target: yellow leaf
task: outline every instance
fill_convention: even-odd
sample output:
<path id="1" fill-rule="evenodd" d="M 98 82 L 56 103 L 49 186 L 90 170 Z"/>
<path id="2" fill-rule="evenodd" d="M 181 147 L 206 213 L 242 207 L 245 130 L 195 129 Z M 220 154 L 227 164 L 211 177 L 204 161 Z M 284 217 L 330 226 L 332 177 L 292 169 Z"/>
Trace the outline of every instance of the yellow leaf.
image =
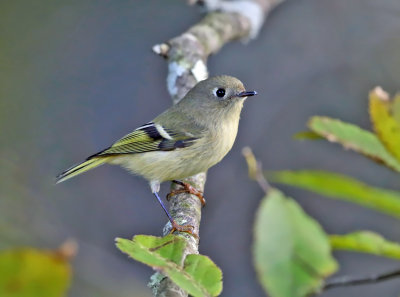
<path id="1" fill-rule="evenodd" d="M 383 91 L 380 87 L 376 87 L 375 89 L 370 92 L 369 99 L 369 111 L 371 119 L 375 132 L 380 140 L 389 152 L 398 160 L 400 160 L 400 125 L 391 114 L 391 102 L 387 93 Z"/>
<path id="2" fill-rule="evenodd" d="M 69 261 L 69 257 L 75 255 L 69 251 L 75 250 L 75 246 L 71 246 L 69 241 L 57 250 L 40 250 L 32 248 L 17 248 L 0 251 L 0 297 L 59 297 L 66 296 L 66 292 L 71 282 L 71 267 Z"/>
<path id="3" fill-rule="evenodd" d="M 391 103 L 391 111 L 394 118 L 399 125 L 400 125 L 400 93 L 396 94 Z"/>

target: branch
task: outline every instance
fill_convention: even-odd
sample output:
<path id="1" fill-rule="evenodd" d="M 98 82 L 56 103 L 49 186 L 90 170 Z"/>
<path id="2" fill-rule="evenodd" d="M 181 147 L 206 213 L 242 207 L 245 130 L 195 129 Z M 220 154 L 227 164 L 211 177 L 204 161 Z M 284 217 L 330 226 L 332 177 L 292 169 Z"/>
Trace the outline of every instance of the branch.
<path id="1" fill-rule="evenodd" d="M 379 282 L 387 280 L 398 277 L 400 277 L 400 269 L 398 269 L 393 271 L 379 274 L 376 274 L 364 276 L 346 276 L 334 278 L 330 280 L 326 281 L 325 286 L 324 284 L 323 290 L 332 289 L 330 288 L 345 286 L 349 286 L 365 284 L 370 284 Z"/>
<path id="2" fill-rule="evenodd" d="M 208 77 L 207 62 L 208 56 L 217 52 L 227 43 L 234 40 L 248 40 L 256 37 L 269 11 L 284 0 L 252 0 L 230 1 L 205 0 L 192 2 L 204 4 L 208 12 L 202 20 L 182 34 L 166 42 L 153 46 L 153 51 L 167 60 L 168 64 L 167 87 L 175 105 L 198 82 Z M 189 224 L 194 226 L 194 233 L 199 234 L 201 215 L 201 205 L 197 197 L 189 194 L 179 194 L 171 198 L 170 213 L 179 224 Z M 188 295 L 165 276 L 156 272 L 151 278 L 149 285 L 153 290 L 154 296 L 175 296 L 182 297 Z M 186 239 L 187 245 L 184 254 L 197 254 L 199 241 L 194 237 L 184 233 L 179 233 Z M 203 192 L 207 173 L 201 173 L 184 180 Z M 171 229 L 171 224 L 167 222 L 163 231 L 165 236 Z"/>

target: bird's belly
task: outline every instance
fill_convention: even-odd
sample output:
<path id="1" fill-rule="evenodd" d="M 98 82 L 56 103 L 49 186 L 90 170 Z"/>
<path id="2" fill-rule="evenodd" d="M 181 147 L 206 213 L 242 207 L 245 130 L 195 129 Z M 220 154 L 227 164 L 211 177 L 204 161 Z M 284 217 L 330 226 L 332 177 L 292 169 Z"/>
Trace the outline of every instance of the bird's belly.
<path id="1" fill-rule="evenodd" d="M 212 145 L 207 144 L 206 141 L 199 140 L 204 143 L 196 143 L 192 146 L 172 151 L 158 151 L 135 154 L 119 156 L 110 161 L 110 163 L 120 165 L 135 174 L 142 176 L 148 180 L 157 180 L 161 182 L 176 179 L 181 179 L 206 171 L 221 160 L 225 156 L 232 146 L 232 144 L 216 143 Z"/>
<path id="2" fill-rule="evenodd" d="M 161 182 L 176 179 L 181 179 L 198 173 L 206 170 L 205 165 L 196 161 L 196 157 L 190 158 L 183 156 L 177 151 L 169 151 L 165 152 L 159 151 L 149 152 L 141 154 L 134 154 L 115 158 L 111 163 L 120 165 L 135 174 L 142 176 L 148 180 L 156 180 Z"/>

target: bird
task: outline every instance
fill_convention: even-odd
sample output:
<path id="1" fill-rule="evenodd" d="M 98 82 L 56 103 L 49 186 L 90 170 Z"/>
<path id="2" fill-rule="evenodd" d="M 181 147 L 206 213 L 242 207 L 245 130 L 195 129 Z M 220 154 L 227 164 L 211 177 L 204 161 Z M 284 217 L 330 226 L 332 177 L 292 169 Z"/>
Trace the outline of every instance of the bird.
<path id="1" fill-rule="evenodd" d="M 245 99 L 251 96 L 257 95 L 257 91 L 247 91 L 240 80 L 232 76 L 222 75 L 211 77 L 199 82 L 176 104 L 169 108 L 149 122 L 139 127 L 115 142 L 109 147 L 88 157 L 85 161 L 66 170 L 56 177 L 56 182 L 59 183 L 106 163 L 121 166 L 130 172 L 146 179 L 149 183 L 151 191 L 158 200 L 172 225 L 171 233 L 176 231 L 189 233 L 195 236 L 192 225 L 179 225 L 172 217 L 159 196 L 160 184 L 166 181 L 173 181 L 185 187 L 177 192 L 187 191 L 198 196 L 204 206 L 205 201 L 200 192 L 190 185 L 181 181 L 183 179 L 207 170 L 222 160 L 231 149 L 234 143 L 238 130 L 240 115 Z"/>

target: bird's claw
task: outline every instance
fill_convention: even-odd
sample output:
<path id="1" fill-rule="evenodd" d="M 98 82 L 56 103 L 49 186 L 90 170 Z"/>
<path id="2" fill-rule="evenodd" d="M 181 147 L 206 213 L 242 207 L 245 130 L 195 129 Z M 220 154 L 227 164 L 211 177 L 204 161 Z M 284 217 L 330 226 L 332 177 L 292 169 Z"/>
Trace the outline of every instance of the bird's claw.
<path id="1" fill-rule="evenodd" d="M 168 202 L 171 198 L 171 197 L 181 193 L 187 193 L 192 194 L 198 197 L 203 207 L 206 205 L 206 201 L 204 197 L 203 196 L 203 192 L 200 191 L 196 189 L 196 188 L 189 184 L 181 181 L 178 181 L 174 180 L 173 182 L 182 186 L 183 186 L 183 189 L 172 190 L 166 197 L 166 198 Z"/>
<path id="2" fill-rule="evenodd" d="M 190 225 L 180 225 L 173 221 L 172 223 L 171 221 L 172 227 L 172 228 L 170 232 L 168 233 L 171 234 L 175 232 L 175 231 L 188 233 L 197 239 L 198 237 L 198 235 L 194 233 L 194 226 Z"/>

